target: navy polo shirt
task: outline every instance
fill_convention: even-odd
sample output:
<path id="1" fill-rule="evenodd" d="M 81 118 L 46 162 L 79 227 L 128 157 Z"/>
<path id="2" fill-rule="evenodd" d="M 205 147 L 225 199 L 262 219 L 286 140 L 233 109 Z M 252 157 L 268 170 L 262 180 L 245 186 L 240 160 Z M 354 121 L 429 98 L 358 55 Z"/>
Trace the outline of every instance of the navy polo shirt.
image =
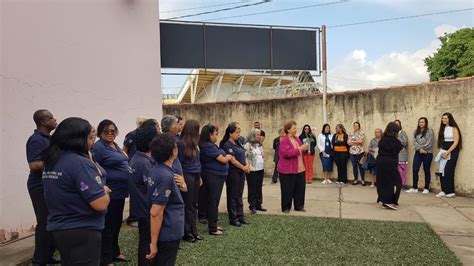
<path id="1" fill-rule="evenodd" d="M 26 144 L 26 150 L 27 162 L 29 163 L 37 161 L 41 161 L 45 151 L 46 151 L 50 144 L 50 135 L 41 132 L 37 130 L 36 129 L 32 135 L 29 138 Z M 30 171 L 27 183 L 28 190 L 39 187 L 42 187 L 42 175 L 43 169 L 36 171 Z"/>
<path id="2" fill-rule="evenodd" d="M 245 166 L 246 165 L 246 161 L 245 150 L 239 142 L 233 143 L 229 140 L 222 146 L 222 148 L 226 153 L 231 155 L 235 157 L 235 159 Z M 240 173 L 244 172 L 230 163 L 229 166 L 229 172 L 231 171 L 239 173 Z"/>
<path id="3" fill-rule="evenodd" d="M 182 166 L 182 168 L 183 172 L 188 173 L 199 174 L 201 171 L 201 165 L 199 155 L 199 150 L 196 154 L 196 158 L 191 158 L 187 156 L 186 155 L 186 151 L 185 146 L 180 140 L 177 144 L 178 150 L 178 159 Z"/>
<path id="4" fill-rule="evenodd" d="M 131 173 L 131 177 L 129 180 L 129 190 L 131 199 L 130 201 L 131 207 L 135 212 L 134 214 L 139 218 L 148 218 L 149 212 L 147 201 L 147 197 L 148 183 L 150 178 L 149 175 L 150 170 L 155 162 L 152 158 L 143 153 L 138 151 L 135 155 L 130 162 Z"/>
<path id="5" fill-rule="evenodd" d="M 107 143 L 103 140 L 98 140 L 95 144 L 92 151 L 94 159 L 99 164 L 104 168 L 107 173 L 107 177 L 106 184 L 112 191 L 110 194 L 111 199 L 125 199 L 128 195 L 128 181 L 130 173 L 128 158 L 116 143 L 115 145 L 116 149 L 114 149 Z"/>
<path id="6" fill-rule="evenodd" d="M 126 134 L 123 145 L 125 148 L 126 146 L 128 150 L 127 152 L 129 159 L 130 160 L 131 160 L 136 152 L 137 152 L 136 147 L 135 138 L 137 131 L 136 129 Z"/>
<path id="7" fill-rule="evenodd" d="M 97 168 L 89 158 L 69 151 L 64 151 L 59 159 L 54 166 L 49 169 L 45 169 L 42 175 L 42 180 L 44 188 L 44 194 L 48 210 L 47 231 L 55 231 L 73 229 L 80 229 L 101 230 L 104 228 L 105 216 L 105 212 L 98 212 L 91 207 L 89 203 L 105 195 L 102 178 Z"/>
<path id="8" fill-rule="evenodd" d="M 202 172 L 220 176 L 227 176 L 229 167 L 228 163 L 223 163 L 219 162 L 216 158 L 220 155 L 226 156 L 226 153 L 216 145 L 210 142 L 206 142 L 200 149 L 200 154 L 201 168 Z"/>
<path id="9" fill-rule="evenodd" d="M 159 242 L 166 241 L 173 241 L 180 240 L 184 235 L 184 202 L 182 198 L 181 193 L 174 179 L 174 170 L 165 164 L 161 163 L 157 163 L 150 169 L 150 179 L 148 193 L 148 202 L 151 209 L 152 204 L 165 206 L 163 220 L 159 236 Z"/>

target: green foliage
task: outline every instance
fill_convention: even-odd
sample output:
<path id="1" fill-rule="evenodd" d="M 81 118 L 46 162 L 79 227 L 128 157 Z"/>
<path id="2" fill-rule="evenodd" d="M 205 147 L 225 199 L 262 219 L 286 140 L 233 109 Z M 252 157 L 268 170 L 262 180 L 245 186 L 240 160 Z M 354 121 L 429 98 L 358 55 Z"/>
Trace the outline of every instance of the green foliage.
<path id="1" fill-rule="evenodd" d="M 430 81 L 435 81 L 444 78 L 466 77 L 474 75 L 474 28 L 464 28 L 450 34 L 446 34 L 439 38 L 442 44 L 434 55 L 426 57 L 424 61 L 430 76 Z"/>
<path id="2" fill-rule="evenodd" d="M 220 217 L 220 223 L 226 230 L 224 235 L 217 237 L 208 235 L 206 226 L 198 224 L 199 233 L 206 239 L 195 244 L 183 243 L 182 248 L 178 253 L 177 265 L 335 265 L 461 265 L 461 263 L 427 224 L 416 223 L 389 222 L 327 218 L 265 215 L 246 215 L 251 225 L 245 225 L 239 228 L 227 225 L 228 218 L 223 213 Z M 138 230 L 124 225 L 122 229 L 120 243 L 124 255 L 133 260 L 129 265 L 137 265 Z"/>

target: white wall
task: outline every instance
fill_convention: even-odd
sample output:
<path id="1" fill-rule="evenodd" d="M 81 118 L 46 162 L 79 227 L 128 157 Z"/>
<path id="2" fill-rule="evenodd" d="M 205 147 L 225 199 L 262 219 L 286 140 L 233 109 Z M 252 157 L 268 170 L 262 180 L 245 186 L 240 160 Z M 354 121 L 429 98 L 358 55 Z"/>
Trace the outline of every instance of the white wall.
<path id="1" fill-rule="evenodd" d="M 116 122 L 121 132 L 118 142 L 122 142 L 123 136 L 135 127 L 135 118 L 139 115 L 161 118 L 160 64 L 158 4 L 157 0 L 63 0 L 59 1 L 39 0 L 1 0 L 0 16 L 1 20 L 1 64 L 0 68 L 1 104 L 0 127 L 1 131 L 0 154 L 0 229 L 15 230 L 28 229 L 35 223 L 34 216 L 26 186 L 28 171 L 25 155 L 25 142 L 35 127 L 31 116 L 35 110 L 45 108 L 50 110 L 59 121 L 67 117 L 76 116 L 83 117 L 96 126 L 101 119 L 108 118 Z"/>

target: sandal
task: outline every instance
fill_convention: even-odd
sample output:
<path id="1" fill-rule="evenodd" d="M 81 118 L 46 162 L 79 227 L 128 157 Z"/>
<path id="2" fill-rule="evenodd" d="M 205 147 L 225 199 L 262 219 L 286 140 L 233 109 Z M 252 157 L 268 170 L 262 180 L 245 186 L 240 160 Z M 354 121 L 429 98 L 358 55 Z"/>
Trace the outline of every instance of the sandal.
<path id="1" fill-rule="evenodd" d="M 223 232 L 218 230 L 218 231 L 213 232 L 209 232 L 210 235 L 219 236 L 223 235 Z"/>

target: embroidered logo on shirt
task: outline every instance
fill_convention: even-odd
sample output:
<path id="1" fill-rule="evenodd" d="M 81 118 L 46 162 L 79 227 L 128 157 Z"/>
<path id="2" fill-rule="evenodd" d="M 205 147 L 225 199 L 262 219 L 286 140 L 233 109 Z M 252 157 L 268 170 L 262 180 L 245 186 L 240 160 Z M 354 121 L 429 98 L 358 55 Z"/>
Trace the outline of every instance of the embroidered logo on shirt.
<path id="1" fill-rule="evenodd" d="M 158 189 L 156 188 L 153 193 L 153 195 L 152 193 L 153 197 L 158 197 L 159 195 Z"/>
<path id="2" fill-rule="evenodd" d="M 171 194 L 171 190 L 166 190 L 165 193 L 165 197 L 169 198 L 170 194 Z"/>
<path id="3" fill-rule="evenodd" d="M 96 176 L 95 178 L 98 184 L 102 184 L 102 180 L 100 176 Z"/>
<path id="4" fill-rule="evenodd" d="M 82 191 L 84 191 L 90 188 L 89 187 L 86 183 L 83 182 L 85 181 L 81 181 L 80 184 L 80 190 Z"/>

